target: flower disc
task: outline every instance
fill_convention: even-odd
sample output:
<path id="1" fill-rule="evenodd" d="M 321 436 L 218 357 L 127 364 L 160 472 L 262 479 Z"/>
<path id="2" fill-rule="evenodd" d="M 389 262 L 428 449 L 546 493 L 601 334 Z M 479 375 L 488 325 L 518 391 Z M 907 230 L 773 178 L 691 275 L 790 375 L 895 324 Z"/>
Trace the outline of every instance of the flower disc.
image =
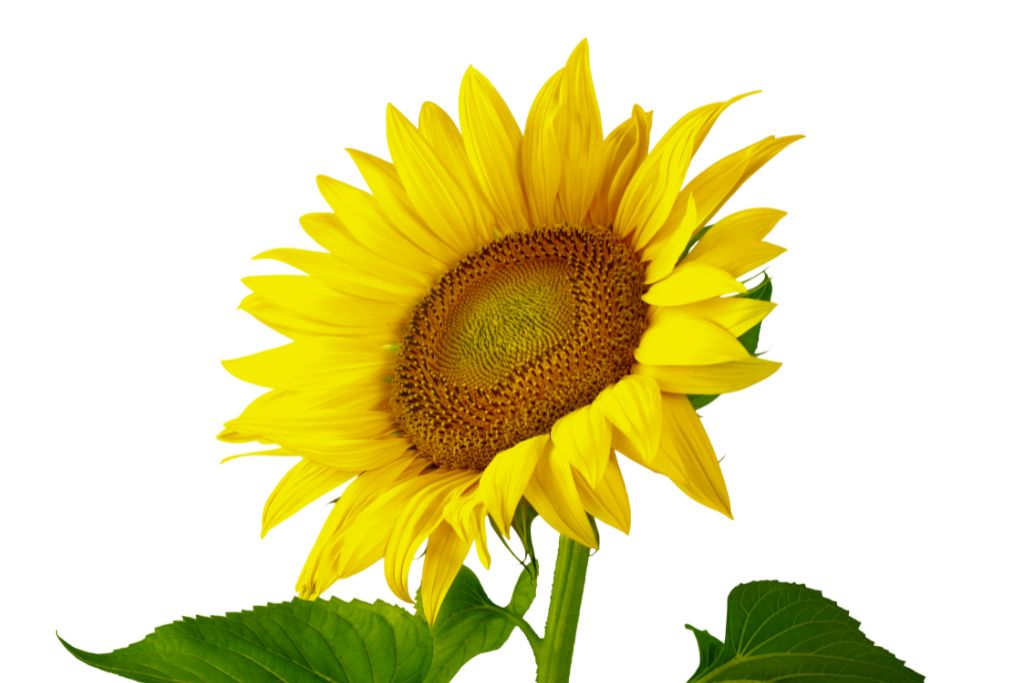
<path id="1" fill-rule="evenodd" d="M 414 311 L 401 346 L 400 357 L 393 376 L 392 408 L 404 436 L 439 466 L 484 469 L 497 453 L 523 440 L 547 432 L 560 417 L 590 403 L 605 388 L 630 373 L 634 351 L 645 328 L 647 305 L 642 301 L 644 269 L 636 253 L 609 230 L 593 228 L 551 228 L 507 235 L 465 258 L 443 276 Z"/>

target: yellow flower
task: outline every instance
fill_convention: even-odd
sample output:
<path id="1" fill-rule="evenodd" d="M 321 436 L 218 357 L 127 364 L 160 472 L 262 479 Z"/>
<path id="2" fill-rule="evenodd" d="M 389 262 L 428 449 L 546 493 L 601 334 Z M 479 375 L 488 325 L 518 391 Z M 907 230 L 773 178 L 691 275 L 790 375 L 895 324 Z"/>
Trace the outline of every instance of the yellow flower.
<path id="1" fill-rule="evenodd" d="M 431 621 L 472 544 L 488 566 L 485 524 L 488 514 L 507 537 L 517 503 L 524 497 L 556 531 L 592 548 L 598 544 L 588 514 L 625 532 L 630 526 L 630 510 L 616 451 L 671 480 L 696 501 L 730 516 L 729 499 L 717 459 L 687 394 L 714 394 L 742 389 L 769 376 L 779 364 L 750 355 L 736 338 L 768 315 L 774 305 L 743 296 L 742 276 L 784 251 L 762 240 L 784 213 L 773 209 L 749 209 L 720 218 L 680 261 L 686 248 L 745 179 L 799 136 L 763 139 L 714 163 L 683 187 L 690 160 L 720 114 L 741 97 L 704 106 L 679 119 L 648 153 L 651 114 L 639 107 L 605 138 L 584 40 L 538 93 L 522 130 L 490 81 L 471 67 L 460 84 L 459 127 L 436 104 L 424 104 L 417 125 L 389 105 L 386 124 L 391 163 L 366 153 L 349 151 L 371 192 L 322 176 L 318 187 L 333 211 L 302 216 L 301 226 L 326 252 L 279 248 L 260 255 L 291 265 L 305 274 L 248 277 L 243 309 L 293 341 L 283 346 L 225 363 L 235 376 L 270 389 L 227 424 L 220 438 L 230 442 L 256 441 L 277 446 L 263 454 L 301 457 L 269 497 L 263 514 L 264 533 L 309 503 L 349 482 L 330 513 L 297 583 L 300 594 L 312 597 L 383 558 L 388 584 L 401 599 L 410 600 L 409 565 L 426 541 L 421 587 L 425 612 Z"/>

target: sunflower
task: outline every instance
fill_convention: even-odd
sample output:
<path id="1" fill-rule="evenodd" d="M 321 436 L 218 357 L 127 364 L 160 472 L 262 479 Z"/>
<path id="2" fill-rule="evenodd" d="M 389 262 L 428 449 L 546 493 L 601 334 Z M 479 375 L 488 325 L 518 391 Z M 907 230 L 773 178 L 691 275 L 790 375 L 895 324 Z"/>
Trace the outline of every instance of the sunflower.
<path id="1" fill-rule="evenodd" d="M 741 210 L 704 227 L 746 179 L 799 136 L 763 139 L 716 162 L 683 186 L 691 159 L 718 117 L 742 96 L 700 107 L 678 120 L 649 152 L 652 113 L 639 107 L 605 138 L 589 65 L 586 40 L 538 92 L 522 130 L 494 86 L 470 66 L 459 90 L 459 126 L 437 105 L 425 103 L 415 124 L 389 105 L 385 125 L 392 162 L 356 150 L 349 151 L 370 192 L 324 176 L 317 181 L 331 212 L 303 215 L 300 225 L 325 251 L 276 249 L 260 255 L 292 266 L 303 274 L 250 277 L 243 309 L 292 341 L 283 346 L 224 363 L 231 374 L 270 389 L 225 426 L 221 440 L 274 445 L 260 454 L 299 457 L 266 501 L 263 534 L 301 508 L 344 485 L 302 570 L 297 591 L 310 598 L 383 558 L 387 583 L 399 598 L 410 601 L 410 564 L 425 542 L 421 586 L 424 611 L 431 622 L 472 545 L 488 567 L 487 518 L 507 537 L 517 505 L 524 499 L 559 534 L 592 548 L 598 543 L 591 517 L 628 533 L 631 511 L 618 459 L 620 454 L 667 478 L 698 502 L 731 517 L 729 500 L 717 458 L 688 396 L 738 391 L 771 375 L 779 364 L 751 355 L 737 338 L 768 315 L 774 304 L 745 296 L 744 276 L 784 250 L 762 240 L 784 213 L 768 208 Z"/>

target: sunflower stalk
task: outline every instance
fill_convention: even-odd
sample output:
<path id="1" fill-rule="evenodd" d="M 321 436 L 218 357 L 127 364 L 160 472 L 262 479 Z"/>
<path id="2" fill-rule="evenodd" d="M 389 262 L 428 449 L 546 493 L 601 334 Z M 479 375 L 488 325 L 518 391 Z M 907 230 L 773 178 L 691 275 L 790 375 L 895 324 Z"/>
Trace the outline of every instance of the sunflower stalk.
<path id="1" fill-rule="evenodd" d="M 567 683 L 569 679 L 587 569 L 591 550 L 562 535 L 560 540 L 544 637 L 537 660 L 537 683 Z"/>

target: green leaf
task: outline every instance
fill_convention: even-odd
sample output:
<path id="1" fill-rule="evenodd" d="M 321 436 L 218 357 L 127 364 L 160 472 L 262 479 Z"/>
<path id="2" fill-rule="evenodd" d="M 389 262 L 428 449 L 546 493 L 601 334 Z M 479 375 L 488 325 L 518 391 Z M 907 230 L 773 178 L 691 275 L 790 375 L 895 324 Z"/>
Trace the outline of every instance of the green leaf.
<path id="1" fill-rule="evenodd" d="M 772 293 L 772 282 L 766 273 L 763 279 L 757 286 L 738 296 L 745 298 L 750 298 L 770 302 Z M 737 338 L 747 351 L 751 354 L 756 354 L 761 328 L 760 322 Z M 694 408 L 699 409 L 709 404 L 720 395 L 690 395 L 689 398 Z"/>
<path id="2" fill-rule="evenodd" d="M 738 585 L 729 595 L 725 643 L 702 631 L 686 625 L 696 636 L 701 657 L 700 666 L 688 683 L 923 683 L 924 677 L 908 668 L 891 653 L 873 644 L 859 629 L 860 624 L 843 609 L 817 591 L 798 584 L 768 581 Z"/>
<path id="3" fill-rule="evenodd" d="M 523 623 L 522 617 L 535 599 L 537 583 L 536 571 L 531 563 L 521 572 L 508 607 L 498 606 L 489 599 L 476 575 L 468 568 L 462 567 L 440 608 L 438 617 L 432 629 L 434 639 L 433 662 L 426 679 L 427 683 L 446 683 L 452 679 L 465 663 L 477 655 L 500 648 L 507 640 L 516 624 Z M 526 637 L 534 637 L 532 633 Z"/>
<path id="4" fill-rule="evenodd" d="M 380 602 L 375 603 L 295 599 L 291 602 L 264 606 L 224 616 L 188 618 L 160 627 L 141 641 L 106 654 L 94 654 L 77 649 L 61 639 L 61 643 L 78 659 L 93 667 L 144 683 L 346 683 L 422 683 L 430 665 L 433 653 L 430 635 L 425 623 L 403 609 Z"/>

